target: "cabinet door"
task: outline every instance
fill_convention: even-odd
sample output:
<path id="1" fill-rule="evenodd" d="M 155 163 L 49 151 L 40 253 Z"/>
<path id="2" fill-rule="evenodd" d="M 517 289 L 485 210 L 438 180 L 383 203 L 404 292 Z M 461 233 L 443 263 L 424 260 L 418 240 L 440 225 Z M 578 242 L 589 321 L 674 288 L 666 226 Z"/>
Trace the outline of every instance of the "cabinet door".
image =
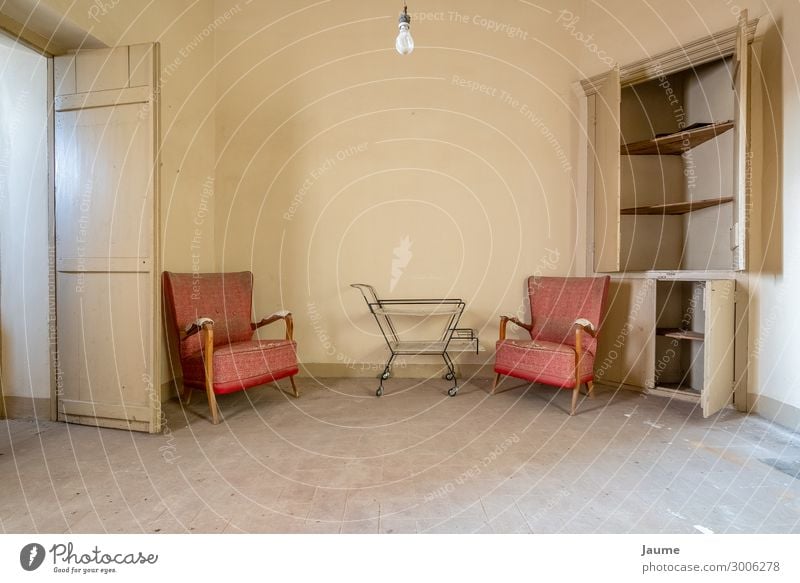
<path id="1" fill-rule="evenodd" d="M 58 400 L 58 418 L 67 422 L 153 432 L 160 431 L 161 409 L 156 379 L 159 308 L 157 253 L 158 122 L 157 95 L 158 54 L 156 45 L 148 44 L 83 51 L 55 58 L 55 227 Z"/>
<path id="2" fill-rule="evenodd" d="M 621 92 L 619 70 L 616 68 L 609 73 L 602 86 L 595 95 L 595 113 L 594 136 L 591 146 L 590 159 L 594 160 L 594 223 L 593 228 L 594 250 L 594 269 L 598 272 L 619 272 L 620 255 L 620 114 Z"/>
<path id="3" fill-rule="evenodd" d="M 655 367 L 655 346 L 654 323 L 656 315 L 656 282 L 652 279 L 630 279 L 613 279 L 610 284 L 606 312 L 599 337 L 595 363 L 595 382 L 617 386 L 622 384 L 643 388 L 650 388 L 654 387 Z"/>
<path id="4" fill-rule="evenodd" d="M 734 128 L 734 166 L 735 170 L 734 181 L 735 198 L 731 245 L 733 252 L 733 268 L 739 271 L 747 269 L 747 235 L 749 200 L 750 196 L 748 180 L 748 164 L 749 150 L 748 127 L 749 89 L 749 49 L 747 39 L 747 11 L 743 10 L 739 18 L 734 57 L 734 66 L 733 87 L 735 95 Z"/>
<path id="5" fill-rule="evenodd" d="M 704 385 L 700 395 L 704 418 L 714 414 L 730 403 L 733 395 L 734 375 L 735 291 L 735 280 L 709 280 L 706 284 L 704 299 L 705 325 L 704 358 Z"/>

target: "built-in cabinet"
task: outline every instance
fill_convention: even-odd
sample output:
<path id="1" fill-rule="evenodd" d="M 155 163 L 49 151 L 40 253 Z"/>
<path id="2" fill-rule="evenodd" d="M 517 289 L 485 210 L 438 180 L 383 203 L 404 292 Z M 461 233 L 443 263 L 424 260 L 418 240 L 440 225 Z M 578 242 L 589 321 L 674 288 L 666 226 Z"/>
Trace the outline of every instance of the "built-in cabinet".
<path id="1" fill-rule="evenodd" d="M 602 381 L 642 388 L 646 391 L 698 402 L 707 417 L 731 402 L 734 388 L 734 339 L 736 335 L 736 278 L 746 269 L 748 194 L 747 184 L 749 51 L 756 24 L 744 15 L 736 27 L 644 61 L 610 71 L 607 75 L 582 82 L 587 99 L 588 173 L 590 261 L 596 273 L 614 273 L 609 299 L 610 305 L 598 351 L 596 376 Z"/>

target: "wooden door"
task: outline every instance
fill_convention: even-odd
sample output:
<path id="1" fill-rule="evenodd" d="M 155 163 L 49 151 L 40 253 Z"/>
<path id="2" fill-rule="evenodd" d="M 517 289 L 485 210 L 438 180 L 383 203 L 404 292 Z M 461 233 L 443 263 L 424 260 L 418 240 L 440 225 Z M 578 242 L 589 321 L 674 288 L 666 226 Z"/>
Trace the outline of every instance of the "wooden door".
<path id="1" fill-rule="evenodd" d="M 152 432 L 159 432 L 161 419 L 157 362 L 159 297 L 157 293 L 157 195 L 158 175 L 157 152 L 157 45 L 150 44 L 85 51 L 54 58 L 55 112 L 55 246 L 56 262 L 58 419 L 71 422 Z"/>
<path id="2" fill-rule="evenodd" d="M 739 18 L 734 54 L 734 66 L 733 86 L 735 97 L 734 124 L 734 194 L 735 198 L 733 224 L 731 238 L 731 247 L 733 251 L 733 269 L 740 271 L 745 270 L 747 266 L 747 237 L 750 196 L 748 173 L 749 142 L 748 133 L 749 87 L 749 48 L 747 40 L 747 10 L 743 10 Z"/>
<path id="3" fill-rule="evenodd" d="M 623 279 L 612 279 L 609 289 L 606 311 L 602 325 L 595 361 L 595 381 L 615 386 L 626 385 L 645 389 L 654 387 L 655 367 L 655 333 L 654 324 L 656 316 L 656 283 L 654 279 L 646 278 L 627 278 Z"/>
<path id="4" fill-rule="evenodd" d="M 620 270 L 620 148 L 621 141 L 620 118 L 621 88 L 620 84 L 619 69 L 615 67 L 608 75 L 594 97 L 594 134 L 589 155 L 594 162 L 594 202 L 593 240 L 594 271 L 599 272 L 615 272 Z"/>
<path id="5" fill-rule="evenodd" d="M 701 396 L 701 402 L 704 418 L 716 413 L 732 401 L 734 386 L 734 345 L 735 323 L 735 280 L 710 280 L 706 282 L 704 297 L 705 328 L 704 335 L 704 358 L 703 362 L 704 380 Z"/>

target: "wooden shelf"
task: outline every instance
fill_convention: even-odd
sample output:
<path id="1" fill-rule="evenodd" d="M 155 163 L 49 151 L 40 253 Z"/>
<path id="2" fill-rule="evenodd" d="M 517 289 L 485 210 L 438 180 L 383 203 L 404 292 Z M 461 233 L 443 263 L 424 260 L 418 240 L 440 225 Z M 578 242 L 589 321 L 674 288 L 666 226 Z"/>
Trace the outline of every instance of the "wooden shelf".
<path id="1" fill-rule="evenodd" d="M 645 391 L 649 394 L 659 395 L 672 398 L 676 398 L 692 402 L 696 402 L 700 400 L 701 391 L 697 389 L 681 383 L 659 383 L 654 387 Z"/>
<path id="2" fill-rule="evenodd" d="M 657 335 L 684 340 L 699 341 L 704 341 L 704 333 L 686 330 L 682 330 L 677 328 L 659 328 L 655 331 Z"/>
<path id="3" fill-rule="evenodd" d="M 697 200 L 685 202 L 671 203 L 656 205 L 637 207 L 624 208 L 620 211 L 622 215 L 678 215 L 731 202 L 733 202 L 734 197 L 720 197 L 718 198 Z"/>
<path id="4" fill-rule="evenodd" d="M 699 395 L 701 391 L 687 385 L 683 383 L 665 383 L 659 382 L 656 386 L 657 389 L 673 391 L 691 394 L 695 394 Z"/>
<path id="5" fill-rule="evenodd" d="M 621 145 L 621 155 L 679 155 L 733 128 L 734 121 L 725 121 L 656 138 Z"/>

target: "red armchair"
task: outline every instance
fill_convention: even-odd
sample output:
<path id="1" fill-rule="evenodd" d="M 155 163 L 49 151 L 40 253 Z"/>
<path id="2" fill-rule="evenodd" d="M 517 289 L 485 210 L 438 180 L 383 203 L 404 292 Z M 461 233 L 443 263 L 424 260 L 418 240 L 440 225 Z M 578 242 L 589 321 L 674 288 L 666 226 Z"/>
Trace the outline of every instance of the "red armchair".
<path id="1" fill-rule="evenodd" d="M 573 390 L 570 414 L 574 416 L 581 385 L 587 383 L 589 395 L 593 397 L 593 372 L 599 328 L 603 316 L 610 276 L 580 278 L 546 277 L 529 277 L 528 290 L 532 323 L 526 324 L 514 317 L 501 316 L 499 339 L 496 346 L 495 377 L 491 394 L 496 394 L 502 374 L 534 382 Z M 530 339 L 520 340 L 506 338 L 506 328 L 509 321 L 529 331 Z"/>
<path id="2" fill-rule="evenodd" d="M 257 323 L 251 321 L 253 277 L 251 272 L 201 274 L 163 272 L 165 303 L 178 337 L 178 350 L 183 376 L 184 390 L 182 396 L 188 405 L 193 390 L 206 390 L 213 424 L 219 423 L 216 395 L 234 392 L 289 377 L 295 398 L 299 395 L 293 376 L 299 372 L 294 339 L 292 314 L 285 311 L 275 313 Z M 252 340 L 255 329 L 279 320 L 285 321 L 285 338 L 272 340 Z"/>

